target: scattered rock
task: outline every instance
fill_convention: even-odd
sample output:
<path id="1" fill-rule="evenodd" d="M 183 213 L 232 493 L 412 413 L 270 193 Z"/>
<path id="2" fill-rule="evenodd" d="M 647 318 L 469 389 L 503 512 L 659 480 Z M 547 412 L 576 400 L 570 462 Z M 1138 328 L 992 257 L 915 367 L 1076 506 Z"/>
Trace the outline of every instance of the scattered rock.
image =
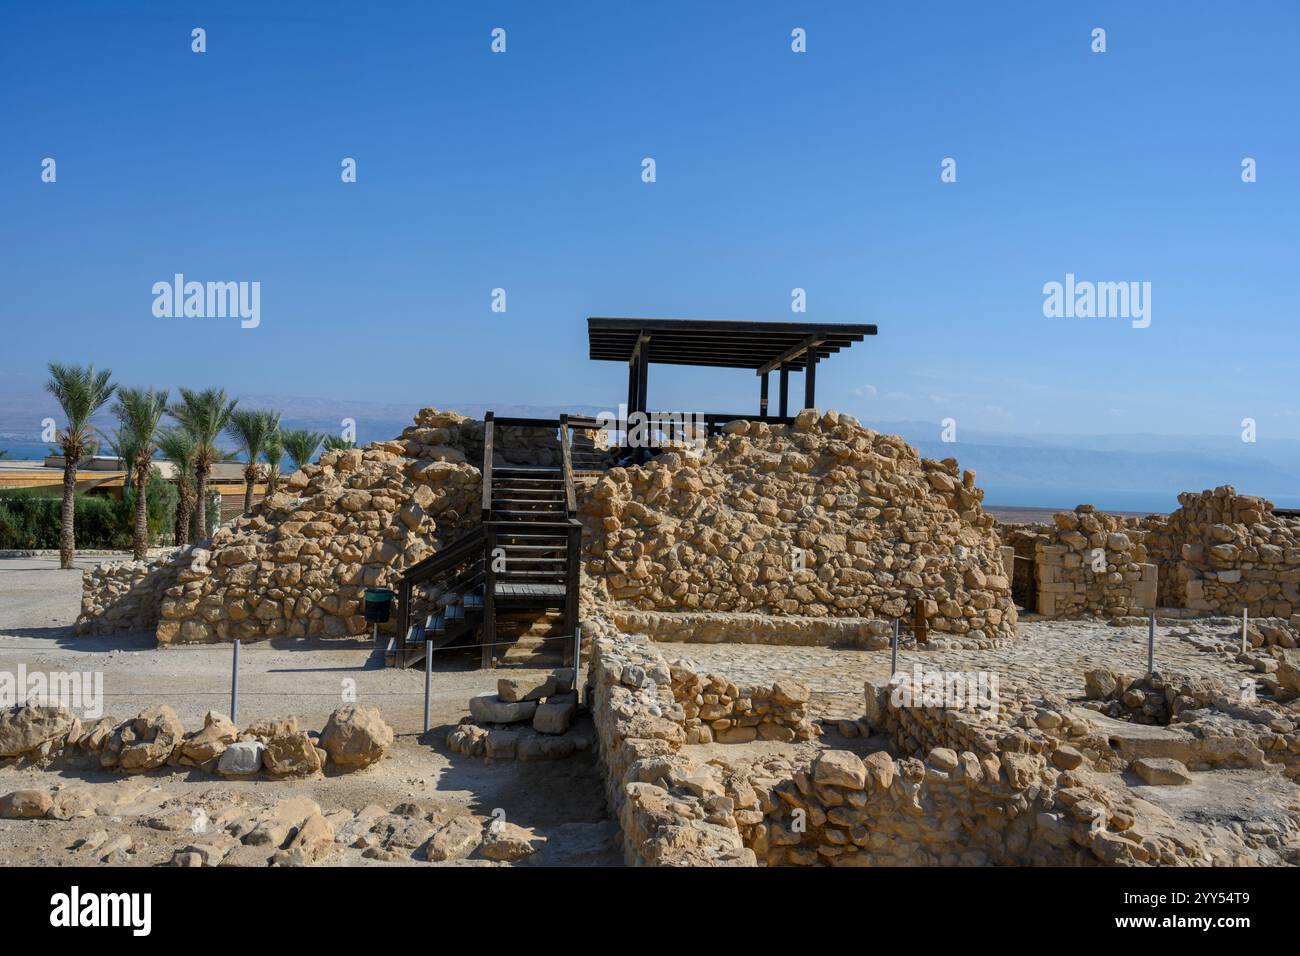
<path id="1" fill-rule="evenodd" d="M 533 840 L 544 839 L 537 837 L 530 831 L 511 823 L 499 820 L 493 822 L 484 833 L 478 853 L 486 859 L 503 862 L 517 862 L 531 856 L 539 848 L 533 845 Z"/>
<path id="2" fill-rule="evenodd" d="M 1182 762 L 1172 758 L 1144 757 L 1133 762 L 1131 769 L 1148 785 L 1184 785 L 1192 782 L 1192 778 L 1186 767 Z"/>
<path id="3" fill-rule="evenodd" d="M 383 719 L 377 708 L 354 705 L 347 705 L 334 710 L 321 733 L 320 744 L 327 752 L 332 763 L 345 768 L 363 768 L 379 760 L 394 741 L 394 731 Z"/>

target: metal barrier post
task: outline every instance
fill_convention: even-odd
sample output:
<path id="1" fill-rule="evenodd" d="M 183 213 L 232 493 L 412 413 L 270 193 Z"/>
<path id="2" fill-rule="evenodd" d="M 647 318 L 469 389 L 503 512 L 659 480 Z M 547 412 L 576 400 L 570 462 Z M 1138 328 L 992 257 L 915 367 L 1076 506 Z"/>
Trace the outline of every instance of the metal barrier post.
<path id="1" fill-rule="evenodd" d="M 899 623 L 898 619 L 894 619 L 893 624 L 891 642 L 891 658 L 890 677 L 893 677 L 897 668 L 898 646 L 899 642 Z"/>
<path id="2" fill-rule="evenodd" d="M 230 718 L 233 723 L 238 723 L 238 715 L 239 671 L 241 644 L 239 639 L 235 639 L 233 647 L 231 690 Z"/>
<path id="3" fill-rule="evenodd" d="M 1149 679 L 1154 672 L 1154 650 L 1156 623 L 1155 611 L 1151 611 L 1149 619 L 1148 646 L 1148 660 L 1147 675 Z"/>
<path id="4" fill-rule="evenodd" d="M 433 651 L 432 640 L 426 639 L 425 644 L 425 678 L 423 724 L 423 733 L 428 735 L 430 728 L 431 689 L 432 667 L 432 655 Z"/>

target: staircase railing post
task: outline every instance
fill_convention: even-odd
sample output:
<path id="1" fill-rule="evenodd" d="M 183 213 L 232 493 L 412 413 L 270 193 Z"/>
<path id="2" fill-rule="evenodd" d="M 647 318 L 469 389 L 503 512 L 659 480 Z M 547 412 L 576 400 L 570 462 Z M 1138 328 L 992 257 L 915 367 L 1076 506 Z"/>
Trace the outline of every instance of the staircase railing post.
<path id="1" fill-rule="evenodd" d="M 564 628 L 566 633 L 575 633 L 578 624 L 580 569 L 581 525 L 575 520 L 571 519 L 567 529 L 566 552 L 566 570 L 565 615 Z"/>
<path id="2" fill-rule="evenodd" d="M 496 642 L 495 593 L 496 574 L 494 561 L 497 539 L 496 525 L 488 524 L 485 530 L 485 540 L 483 557 L 484 569 L 483 577 L 484 587 L 481 667 L 485 669 L 492 666 Z"/>
<path id="3" fill-rule="evenodd" d="M 581 628 L 579 624 L 574 630 L 573 657 L 573 687 L 576 699 L 580 707 L 582 703 L 581 686 Z"/>
<path id="4" fill-rule="evenodd" d="M 481 521 L 486 522 L 490 520 L 492 504 L 492 493 L 494 445 L 494 431 L 495 427 L 493 411 L 486 411 L 485 416 L 484 445 L 484 460 L 481 472 L 482 487 L 481 492 Z"/>

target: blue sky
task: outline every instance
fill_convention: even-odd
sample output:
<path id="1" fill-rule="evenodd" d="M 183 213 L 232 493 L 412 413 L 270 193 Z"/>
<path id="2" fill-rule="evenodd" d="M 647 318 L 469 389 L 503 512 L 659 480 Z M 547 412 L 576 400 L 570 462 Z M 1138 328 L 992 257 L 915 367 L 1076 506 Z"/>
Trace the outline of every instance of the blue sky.
<path id="1" fill-rule="evenodd" d="M 137 3 L 5 3 L 0 9 L 0 260 L 3 270 L 0 400 L 53 359 L 111 366 L 121 382 L 424 404 L 459 402 L 610 405 L 625 393 L 625 369 L 586 360 L 587 314 L 878 323 L 881 334 L 820 367 L 818 402 L 880 421 L 955 419 L 966 427 L 1029 433 L 1124 432 L 1238 434 L 1242 417 L 1257 418 L 1261 437 L 1300 437 L 1295 395 L 1300 128 L 1296 121 L 1300 8 L 1292 3 L 435 3 L 341 3 Z M 262 325 L 246 331 L 233 320 L 154 318 L 150 286 L 179 272 L 191 279 L 261 281 Z M 1041 286 L 1070 272 L 1084 279 L 1152 283 L 1152 326 L 1135 330 L 1123 319 L 1045 319 Z M 755 377 L 741 371 L 652 369 L 650 404 L 732 411 L 756 404 Z M 790 314 L 791 288 L 807 289 L 807 315 Z M 342 158 L 358 160 L 358 183 L 340 182 Z M 191 53 L 191 28 L 207 29 L 207 53 Z M 492 28 L 507 29 L 507 53 L 489 51 Z M 1257 159 L 1258 183 L 1241 183 L 1241 160 Z M 58 182 L 40 182 L 42 158 L 57 159 Z M 1107 29 L 1107 53 L 1090 52 L 1092 28 Z M 808 53 L 790 51 L 792 28 L 806 28 Z M 506 288 L 508 312 L 490 312 L 492 288 Z M 957 159 L 957 183 L 939 181 L 944 157 Z M 641 182 L 642 158 L 656 159 L 657 183 Z"/>

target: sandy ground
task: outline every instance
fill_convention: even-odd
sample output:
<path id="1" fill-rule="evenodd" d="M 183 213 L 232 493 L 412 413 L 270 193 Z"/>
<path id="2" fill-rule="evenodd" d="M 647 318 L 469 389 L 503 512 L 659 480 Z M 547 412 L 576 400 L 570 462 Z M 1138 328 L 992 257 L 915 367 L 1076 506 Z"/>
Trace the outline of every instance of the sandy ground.
<path id="1" fill-rule="evenodd" d="M 423 741 L 424 671 L 388 669 L 370 642 L 285 641 L 243 645 L 238 720 L 244 726 L 257 717 L 296 715 L 305 729 L 320 729 L 331 711 L 350 699 L 379 708 L 398 736 L 394 747 L 381 763 L 358 773 L 290 781 L 227 781 L 197 773 L 160 771 L 142 778 L 159 789 L 159 806 L 247 801 L 259 807 L 287 797 L 310 796 L 327 812 L 377 804 L 388 810 L 404 802 L 425 801 L 446 816 L 465 811 L 487 816 L 499 809 L 508 821 L 531 828 L 548 842 L 532 863 L 618 863 L 615 828 L 605 813 L 601 776 L 591 753 L 549 763 L 492 762 L 455 755 L 445 748 L 446 731 L 468 713 L 468 698 L 495 689 L 498 672 L 477 670 L 476 655 L 449 653 L 437 660 L 432 684 L 430 736 Z M 232 655 L 231 645 L 158 648 L 149 631 L 74 639 L 72 629 L 80 603 L 80 573 L 58 571 L 56 558 L 0 559 L 0 671 L 89 671 L 103 674 L 103 714 L 124 719 L 155 703 L 172 705 L 187 729 L 198 729 L 207 710 L 229 711 Z M 105 823 L 102 817 L 83 821 L 0 821 L 0 865 L 93 863 L 65 847 Z M 150 828 L 146 812 L 137 823 L 120 823 L 131 830 L 136 848 L 128 862 L 165 863 L 174 845 L 188 836 Z M 53 787 L 52 771 L 0 767 L 0 793 L 27 786 Z M 63 784 L 110 788 L 122 775 L 64 767 L 57 772 Z M 347 850 L 334 863 L 362 862 L 359 851 Z"/>

